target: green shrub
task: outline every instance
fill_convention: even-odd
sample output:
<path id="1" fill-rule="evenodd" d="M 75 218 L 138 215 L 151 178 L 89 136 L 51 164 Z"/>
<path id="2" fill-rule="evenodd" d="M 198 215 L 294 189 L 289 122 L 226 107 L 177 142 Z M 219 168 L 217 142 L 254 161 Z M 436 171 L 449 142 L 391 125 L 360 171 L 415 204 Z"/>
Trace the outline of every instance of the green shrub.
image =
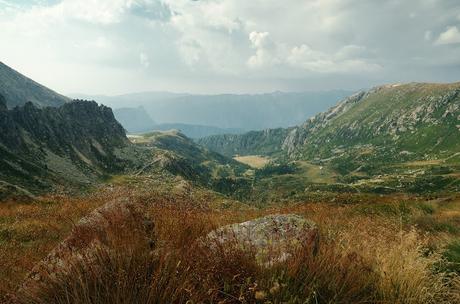
<path id="1" fill-rule="evenodd" d="M 446 270 L 454 272 L 460 274 L 460 239 L 459 239 L 452 241 L 447 247 L 444 253 L 443 254 L 444 257 L 447 261 L 448 262 Z"/>

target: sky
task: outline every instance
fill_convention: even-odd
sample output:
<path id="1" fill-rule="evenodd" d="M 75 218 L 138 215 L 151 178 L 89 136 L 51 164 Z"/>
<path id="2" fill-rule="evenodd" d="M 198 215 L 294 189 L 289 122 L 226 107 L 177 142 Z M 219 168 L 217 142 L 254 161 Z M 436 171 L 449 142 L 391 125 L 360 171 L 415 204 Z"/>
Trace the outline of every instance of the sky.
<path id="1" fill-rule="evenodd" d="M 0 61 L 39 82 L 63 94 L 85 93 L 111 95 L 144 91 L 164 91 L 198 93 L 246 93 L 342 89 L 359 89 L 387 83 L 420 81 L 427 82 L 447 82 L 460 81 L 460 0 L 454 0 L 14 0 L 0 0 Z"/>

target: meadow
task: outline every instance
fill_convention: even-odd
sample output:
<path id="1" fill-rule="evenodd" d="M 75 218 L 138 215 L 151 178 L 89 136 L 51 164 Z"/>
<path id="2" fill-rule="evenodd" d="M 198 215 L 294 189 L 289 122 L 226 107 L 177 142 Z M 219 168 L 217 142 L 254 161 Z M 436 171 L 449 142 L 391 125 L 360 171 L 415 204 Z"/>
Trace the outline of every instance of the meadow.
<path id="1" fill-rule="evenodd" d="M 300 203 L 254 207 L 249 204 L 231 200 L 203 188 L 187 186 L 181 180 L 161 181 L 154 178 L 121 176 L 95 191 L 79 197 L 49 196 L 32 203 L 9 202 L 0 204 L 0 292 L 3 301 L 18 303 L 294 303 L 458 303 L 460 299 L 460 196 L 422 197 L 403 195 L 372 196 L 338 195 L 335 201 L 317 199 Z M 155 250 L 149 248 L 133 235 L 136 223 L 114 227 L 110 249 L 100 249 L 92 261 L 81 260 L 73 263 L 68 271 L 44 277 L 46 284 L 33 294 L 23 294 L 18 289 L 29 271 L 57 244 L 74 230 L 77 220 L 104 203 L 124 197 L 147 205 L 145 212 L 154 222 Z M 197 241 L 215 228 L 231 223 L 236 223 L 270 214 L 280 214 L 295 213 L 313 221 L 319 226 L 321 238 L 319 253 L 313 256 L 308 250 L 293 252 L 293 257 L 286 262 L 267 268 L 256 264 L 251 253 L 232 246 L 222 247 L 215 251 L 203 250 Z"/>

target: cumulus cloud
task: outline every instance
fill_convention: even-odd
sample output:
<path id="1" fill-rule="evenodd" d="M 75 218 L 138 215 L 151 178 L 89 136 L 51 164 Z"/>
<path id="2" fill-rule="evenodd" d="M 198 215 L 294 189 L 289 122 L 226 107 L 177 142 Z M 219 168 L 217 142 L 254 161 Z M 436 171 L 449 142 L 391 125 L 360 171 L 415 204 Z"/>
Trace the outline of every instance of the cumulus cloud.
<path id="1" fill-rule="evenodd" d="M 282 59 L 280 58 L 283 54 L 280 50 L 280 46 L 275 44 L 276 43 L 272 41 L 268 32 L 260 32 L 254 31 L 249 34 L 249 39 L 252 45 L 255 50 L 255 54 L 250 57 L 247 62 L 248 66 L 255 69 L 270 66 L 276 65 L 282 63 Z"/>
<path id="2" fill-rule="evenodd" d="M 321 73 L 347 73 L 370 72 L 378 70 L 382 68 L 379 64 L 373 63 L 363 57 L 367 52 L 366 47 L 355 45 L 347 45 L 342 47 L 335 52 L 330 54 L 312 48 L 306 44 L 302 44 L 299 46 L 290 46 L 283 42 L 276 42 L 271 39 L 269 32 L 260 32 L 254 31 L 249 34 L 249 39 L 252 43 L 252 47 L 256 50 L 255 54 L 250 57 L 247 62 L 248 66 L 254 69 L 269 68 L 275 66 L 285 65 L 295 69 Z"/>
<path id="3" fill-rule="evenodd" d="M 460 32 L 456 26 L 450 26 L 443 32 L 442 32 L 436 42 L 436 44 L 440 45 L 447 44 L 456 44 L 460 43 Z"/>
<path id="4" fill-rule="evenodd" d="M 0 0 L 0 56 L 1 60 L 62 93 L 75 92 L 119 93 L 138 90 L 162 90 L 211 92 L 223 87 L 227 91 L 254 90 L 267 90 L 265 83 L 270 83 L 268 90 L 298 90 L 324 88 L 360 88 L 384 82 L 415 81 L 443 81 L 458 80 L 460 61 L 458 54 L 460 4 L 452 0 L 363 1 L 359 0 L 294 0 L 288 5 L 281 1 L 253 0 L 210 0 L 204 1 L 174 0 L 68 0 L 22 1 Z"/>
<path id="5" fill-rule="evenodd" d="M 249 34 L 249 40 L 251 41 L 254 48 L 265 48 L 269 47 L 273 44 L 271 40 L 269 38 L 269 33 L 267 32 L 258 32 L 254 31 Z"/>

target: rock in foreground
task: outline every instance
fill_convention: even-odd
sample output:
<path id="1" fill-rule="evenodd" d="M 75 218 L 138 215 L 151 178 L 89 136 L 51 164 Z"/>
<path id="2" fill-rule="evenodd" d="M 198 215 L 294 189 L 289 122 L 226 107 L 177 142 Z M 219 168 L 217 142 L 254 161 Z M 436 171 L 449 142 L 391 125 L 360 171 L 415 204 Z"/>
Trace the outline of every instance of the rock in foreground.
<path id="1" fill-rule="evenodd" d="M 272 215 L 237 224 L 228 225 L 215 230 L 208 234 L 207 239 L 211 241 L 212 247 L 227 244 L 234 244 L 237 248 L 250 251 L 254 253 L 257 263 L 267 267 L 279 262 L 283 262 L 290 258 L 295 251 L 302 250 L 307 250 L 316 255 L 319 244 L 319 233 L 316 224 L 297 215 L 291 214 L 284 214 L 282 215 Z"/>
<path id="2" fill-rule="evenodd" d="M 124 254 L 129 255 L 129 250 L 133 250 L 134 246 L 141 246 L 140 250 L 150 251 L 154 245 L 153 235 L 154 223 L 144 215 L 145 205 L 132 202 L 126 199 L 119 199 L 108 203 L 96 209 L 77 223 L 67 238 L 63 241 L 44 259 L 32 269 L 19 291 L 20 295 L 25 298 L 34 299 L 45 286 L 57 278 L 71 273 L 71 269 L 75 269 L 75 265 L 95 262 L 102 252 L 108 252 L 121 249 L 125 250 Z"/>

